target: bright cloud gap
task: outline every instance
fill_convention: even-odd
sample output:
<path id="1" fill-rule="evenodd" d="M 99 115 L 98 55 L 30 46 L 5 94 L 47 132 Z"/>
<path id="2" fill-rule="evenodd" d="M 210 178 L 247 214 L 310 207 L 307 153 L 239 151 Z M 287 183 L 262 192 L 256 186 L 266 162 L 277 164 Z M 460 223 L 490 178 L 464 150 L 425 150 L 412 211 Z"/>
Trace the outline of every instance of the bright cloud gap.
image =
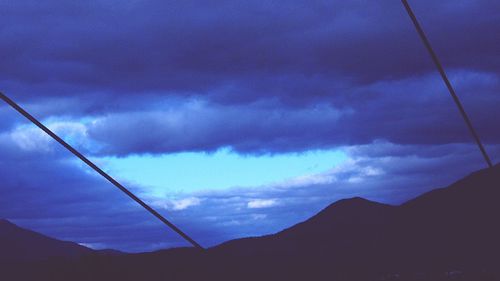
<path id="1" fill-rule="evenodd" d="M 340 150 L 318 150 L 299 153 L 291 153 L 272 155 L 240 155 L 225 148 L 213 153 L 197 152 L 184 152 L 154 156 L 150 155 L 130 156 L 122 158 L 116 157 L 103 157 L 95 159 L 110 173 L 121 179 L 138 185 L 144 188 L 143 192 L 154 197 L 169 197 L 177 195 L 184 195 L 198 191 L 213 190 L 221 190 L 238 187 L 252 187 L 268 185 L 278 185 L 297 178 L 306 178 L 326 171 L 344 162 L 347 158 L 346 154 Z"/>

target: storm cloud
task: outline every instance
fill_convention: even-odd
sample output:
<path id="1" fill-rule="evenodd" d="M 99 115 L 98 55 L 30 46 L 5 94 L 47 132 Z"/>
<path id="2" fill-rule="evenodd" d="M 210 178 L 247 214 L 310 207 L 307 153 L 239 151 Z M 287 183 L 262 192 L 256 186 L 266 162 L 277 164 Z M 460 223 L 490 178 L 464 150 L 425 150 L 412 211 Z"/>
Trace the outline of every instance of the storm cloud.
<path id="1" fill-rule="evenodd" d="M 272 233 L 308 217 L 334 201 L 345 197 L 360 196 L 395 204 L 433 188 L 444 186 L 484 166 L 482 158 L 399 1 L 218 1 L 207 3 L 200 1 L 23 1 L 0 1 L 0 90 L 14 99 L 81 151 L 99 161 L 106 157 L 129 157 L 135 155 L 161 155 L 184 152 L 209 153 L 223 149 L 242 155 L 270 155 L 323 150 L 341 150 L 348 156 L 346 161 L 330 170 L 265 185 L 160 196 L 139 183 L 125 182 L 132 189 L 205 245 L 212 245 L 231 238 Z M 149 250 L 185 244 L 104 181 L 86 169 L 61 148 L 5 105 L 0 106 L 0 216 L 47 234 L 98 248 L 111 247 L 133 251 Z M 500 3 L 492 0 L 430 1 L 411 1 L 414 9 L 443 63 L 463 103 L 494 162 L 500 158 L 500 132 L 498 125 L 500 98 L 500 55 L 499 51 Z"/>

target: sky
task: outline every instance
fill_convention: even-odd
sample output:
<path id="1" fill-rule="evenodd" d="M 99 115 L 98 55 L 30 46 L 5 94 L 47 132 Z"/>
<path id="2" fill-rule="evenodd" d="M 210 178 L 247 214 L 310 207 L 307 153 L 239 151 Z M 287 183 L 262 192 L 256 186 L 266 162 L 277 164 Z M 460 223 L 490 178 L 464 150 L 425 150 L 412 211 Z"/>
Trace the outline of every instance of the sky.
<path id="1" fill-rule="evenodd" d="M 487 167 L 408 17 L 400 1 L 190 1 L 56 1 L 0 0 L 0 89 L 205 247 L 236 238 L 274 233 L 301 222 L 337 200 L 356 196 L 396 205 L 432 189 L 448 185 L 474 171 Z M 189 245 L 5 104 L 0 107 L 0 218 L 60 239 L 73 241 L 96 249 L 111 248 L 133 252 L 148 251 Z M 500 2 L 491 0 L 410 1 L 494 163 L 500 160 L 500 131 L 498 127 L 500 96 Z"/>

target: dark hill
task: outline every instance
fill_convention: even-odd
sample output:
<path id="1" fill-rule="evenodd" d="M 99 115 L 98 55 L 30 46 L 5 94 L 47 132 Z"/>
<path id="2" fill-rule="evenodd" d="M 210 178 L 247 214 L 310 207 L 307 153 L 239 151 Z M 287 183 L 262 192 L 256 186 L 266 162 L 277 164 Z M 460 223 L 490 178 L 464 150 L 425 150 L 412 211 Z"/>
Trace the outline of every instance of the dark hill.
<path id="1" fill-rule="evenodd" d="M 498 218 L 500 211 L 500 164 L 494 167 L 474 173 L 446 188 L 434 190 L 398 206 L 385 205 L 360 198 L 354 198 L 337 201 L 309 219 L 273 235 L 233 240 L 212 248 L 205 252 L 184 248 L 134 255 L 106 256 L 91 256 L 79 262 L 63 262 L 48 264 L 32 270 L 28 275 L 35 280 L 253 280 L 462 280 L 500 280 L 500 225 Z M 50 275 L 51 279 L 41 279 L 37 277 Z"/>
<path id="2" fill-rule="evenodd" d="M 320 280 L 328 272 L 403 272 L 414 272 L 453 269 L 458 268 L 479 271 L 485 268 L 500 268 L 500 224 L 497 219 L 500 212 L 500 164 L 494 167 L 476 172 L 446 188 L 437 189 L 422 195 L 399 206 L 392 206 L 378 203 L 359 198 L 341 200 L 329 206 L 310 219 L 276 234 L 262 237 L 236 240 L 225 243 L 211 250 L 231 260 L 243 259 L 250 263 L 257 263 L 264 269 L 262 274 L 254 277 L 262 278 L 266 272 L 279 268 L 283 270 L 288 267 L 297 268 L 297 272 L 291 276 L 300 276 L 303 271 L 316 274 L 313 278 Z M 312 276 L 301 276 L 308 279 Z"/>
<path id="3" fill-rule="evenodd" d="M 28 261 L 45 260 L 51 258 L 77 258 L 92 253 L 92 250 L 75 243 L 57 240 L 32 231 L 21 228 L 13 224 L 6 220 L 0 220 L 0 261 L 6 262 L 7 261 Z"/>

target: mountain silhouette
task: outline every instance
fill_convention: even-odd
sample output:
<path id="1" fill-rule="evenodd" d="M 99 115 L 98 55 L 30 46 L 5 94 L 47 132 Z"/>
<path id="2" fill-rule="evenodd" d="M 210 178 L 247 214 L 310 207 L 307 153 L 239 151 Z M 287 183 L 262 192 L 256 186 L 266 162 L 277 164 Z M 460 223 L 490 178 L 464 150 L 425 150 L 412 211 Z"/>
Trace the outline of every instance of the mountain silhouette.
<path id="1" fill-rule="evenodd" d="M 370 201 L 359 197 L 337 201 L 307 220 L 275 234 L 258 237 L 238 239 L 226 242 L 202 252 L 192 248 L 171 249 L 150 253 L 109 256 L 95 255 L 85 256 L 77 260 L 62 260 L 36 265 L 31 264 L 32 270 L 21 280 L 361 280 L 451 280 L 500 280 L 500 224 L 497 217 L 500 212 L 500 164 L 492 168 L 475 172 L 447 187 L 433 190 L 403 204 L 395 206 Z M 12 268 L 11 275 L 20 273 Z"/>
<path id="2" fill-rule="evenodd" d="M 93 253 L 95 251 L 75 243 L 57 240 L 38 233 L 21 228 L 6 220 L 0 220 L 0 261 L 6 262 L 7 261 L 29 261 L 46 260 L 52 258 L 65 258 L 67 259 L 79 257 Z"/>
<path id="3" fill-rule="evenodd" d="M 500 224 L 497 217 L 500 212 L 500 164 L 491 168 L 476 172 L 446 188 L 436 189 L 398 206 L 386 205 L 360 198 L 345 199 L 335 202 L 311 218 L 276 234 L 257 238 L 249 238 L 230 241 L 211 249 L 232 260 L 245 258 L 251 263 L 253 259 L 266 269 L 261 272 L 274 271 L 271 267 L 286 270 L 292 264 L 302 269 L 291 275 L 295 277 L 305 270 L 309 274 L 303 278 L 312 278 L 311 274 L 318 273 L 313 279 L 321 280 L 326 271 L 341 272 L 357 272 L 360 268 L 364 272 L 411 272 L 458 268 L 474 270 L 481 270 L 485 268 L 500 268 Z M 262 278 L 264 274 L 254 277 Z"/>

